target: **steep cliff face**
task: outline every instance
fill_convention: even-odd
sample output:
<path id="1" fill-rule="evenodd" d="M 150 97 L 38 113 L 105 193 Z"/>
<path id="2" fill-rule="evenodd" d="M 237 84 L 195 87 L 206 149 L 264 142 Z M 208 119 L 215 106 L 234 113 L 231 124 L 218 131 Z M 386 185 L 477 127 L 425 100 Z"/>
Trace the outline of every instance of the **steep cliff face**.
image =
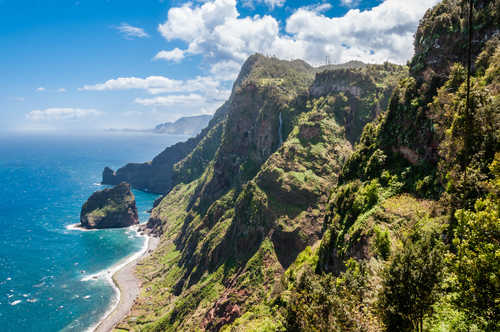
<path id="1" fill-rule="evenodd" d="M 81 212 L 81 223 L 82 227 L 90 229 L 119 228 L 122 227 L 127 227 L 138 223 L 138 214 L 134 197 L 129 184 L 124 182 L 114 187 L 98 191 L 91 195 L 82 207 Z"/>
<path id="2" fill-rule="evenodd" d="M 476 1 L 473 28 L 473 70 L 471 100 L 471 134 L 463 128 L 465 119 L 466 72 L 465 68 L 467 8 L 458 1 L 443 1 L 425 14 L 418 30 L 415 43 L 416 53 L 413 59 L 409 77 L 401 81 L 395 90 L 387 111 L 379 120 L 366 126 L 357 149 L 344 166 L 336 193 L 332 198 L 330 211 L 325 220 L 333 233 L 325 235 L 320 253 L 323 271 L 339 270 L 331 267 L 352 255 L 338 252 L 340 236 L 346 236 L 345 232 L 362 217 L 367 218 L 366 213 L 383 205 L 385 200 L 400 193 L 410 194 L 419 198 L 434 199 L 441 197 L 441 202 L 445 201 L 448 209 L 456 206 L 443 197 L 456 184 L 447 183 L 452 177 L 450 159 L 474 157 L 479 169 L 486 171 L 498 149 L 498 137 L 495 133 L 499 125 L 498 114 L 498 78 L 493 78 L 492 73 L 497 71 L 498 65 L 495 54 L 500 44 L 499 20 L 500 16 L 500 1 Z M 459 156 L 460 146 L 464 149 L 468 135 L 472 135 L 475 147 Z M 366 198 L 362 208 L 353 206 L 362 195 L 371 194 L 378 198 Z M 443 45 L 432 51 L 428 40 L 434 40 L 434 45 Z M 423 71 L 437 73 L 427 77 Z M 476 188 L 476 195 L 483 190 Z M 485 93 L 492 98 L 483 98 Z M 461 117 L 461 122 L 453 117 Z M 342 224 L 343 230 L 337 229 Z M 456 141 L 451 143 L 452 136 Z M 451 169 L 445 170 L 445 165 Z"/>
<path id="3" fill-rule="evenodd" d="M 443 85 L 448 78 L 453 64 L 459 63 L 466 67 L 467 63 L 468 37 L 468 14 L 466 2 L 455 0 L 445 0 L 438 4 L 427 12 L 418 28 L 415 38 L 415 55 L 410 63 L 410 69 L 411 77 L 399 84 L 395 96 L 392 100 L 380 137 L 382 147 L 387 151 L 391 150 L 403 154 L 410 163 L 415 164 L 422 162 L 436 162 L 438 158 L 438 147 L 440 139 L 433 116 L 427 106 L 431 103 L 439 88 Z M 500 32 L 500 0 L 474 1 L 474 11 L 472 29 L 473 37 L 471 51 L 474 60 L 483 49 L 486 42 Z"/>
<path id="4" fill-rule="evenodd" d="M 216 148 L 212 159 L 200 173 L 183 171 L 195 168 L 196 157 L 205 151 L 199 146 L 174 166 L 177 176 L 184 179 L 168 193 L 152 211 L 150 225 L 162 234 L 162 242 L 157 252 L 140 269 L 148 288 L 132 311 L 133 318 L 122 323 L 124 327 L 135 329 L 164 330 L 219 330 L 261 303 L 276 286 L 285 271 L 301 251 L 321 238 L 323 216 L 329 194 L 345 161 L 349 157 L 365 123 L 374 119 L 387 105 L 389 95 L 400 78 L 408 75 L 405 67 L 390 65 L 367 65 L 352 63 L 345 66 L 314 68 L 301 61 L 291 62 L 255 55 L 248 59 L 235 83 L 231 97 L 225 106 L 227 115 L 221 128 L 212 127 L 212 131 L 221 130 L 220 144 L 206 143 L 206 147 Z"/>

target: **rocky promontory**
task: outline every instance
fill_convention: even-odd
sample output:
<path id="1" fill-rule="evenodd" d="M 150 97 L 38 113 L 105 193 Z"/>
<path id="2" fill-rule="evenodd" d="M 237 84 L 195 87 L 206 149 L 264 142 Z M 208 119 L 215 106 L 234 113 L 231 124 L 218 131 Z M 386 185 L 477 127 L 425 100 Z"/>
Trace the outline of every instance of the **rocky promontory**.
<path id="1" fill-rule="evenodd" d="M 123 182 L 114 187 L 98 191 L 91 195 L 82 208 L 80 217 L 81 227 L 89 229 L 99 229 L 127 227 L 138 223 L 138 214 L 136 206 L 135 198 L 131 190 L 130 184 Z"/>

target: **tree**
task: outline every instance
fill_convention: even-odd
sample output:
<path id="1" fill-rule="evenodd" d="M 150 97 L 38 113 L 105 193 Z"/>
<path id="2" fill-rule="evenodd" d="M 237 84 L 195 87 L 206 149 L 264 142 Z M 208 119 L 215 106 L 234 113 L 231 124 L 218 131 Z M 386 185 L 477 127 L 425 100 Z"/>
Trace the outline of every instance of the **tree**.
<path id="1" fill-rule="evenodd" d="M 392 261 L 384 272 L 383 287 L 379 300 L 382 318 L 388 331 L 423 331 L 423 319 L 432 312 L 432 305 L 436 300 L 438 286 L 442 278 L 444 249 L 444 245 L 437 233 L 424 233 L 421 229 L 416 231 L 405 240 L 402 249 L 395 254 Z"/>

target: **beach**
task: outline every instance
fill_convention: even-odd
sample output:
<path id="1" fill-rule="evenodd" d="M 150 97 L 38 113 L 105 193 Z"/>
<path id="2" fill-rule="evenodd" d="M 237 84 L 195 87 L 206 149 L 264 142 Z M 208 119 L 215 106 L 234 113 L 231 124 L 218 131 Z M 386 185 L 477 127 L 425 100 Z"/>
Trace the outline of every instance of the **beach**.
<path id="1" fill-rule="evenodd" d="M 126 317 L 140 292 L 140 283 L 135 274 L 135 268 L 138 262 L 152 252 L 157 246 L 159 242 L 159 238 L 148 236 L 146 242 L 145 249 L 140 252 L 139 255 L 134 255 L 132 259 L 118 269 L 112 276 L 112 280 L 114 285 L 117 289 L 119 296 L 118 300 L 111 309 L 97 325 L 94 329 L 90 329 L 96 332 L 107 332 L 112 330 L 122 319 Z"/>

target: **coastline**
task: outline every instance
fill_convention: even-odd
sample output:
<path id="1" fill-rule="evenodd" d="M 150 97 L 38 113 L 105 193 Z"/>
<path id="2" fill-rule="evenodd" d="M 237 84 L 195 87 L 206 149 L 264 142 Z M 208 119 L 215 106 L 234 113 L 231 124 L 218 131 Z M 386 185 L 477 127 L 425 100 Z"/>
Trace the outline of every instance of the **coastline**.
<path id="1" fill-rule="evenodd" d="M 149 255 L 158 246 L 160 239 L 151 235 L 141 234 L 145 239 L 143 246 L 140 251 L 136 252 L 128 257 L 107 269 L 97 273 L 83 277 L 81 281 L 88 281 L 100 279 L 107 279 L 112 286 L 117 295 L 104 315 L 93 325 L 88 328 L 85 332 L 107 332 L 112 331 L 116 324 L 126 317 L 140 292 L 140 283 L 135 274 L 135 268 L 138 262 Z M 78 223 L 65 226 L 67 230 L 76 231 L 97 231 L 94 229 L 87 229 L 83 227 Z M 134 225 L 129 228 L 139 233 L 139 225 Z"/>
<path id="2" fill-rule="evenodd" d="M 107 332 L 112 331 L 116 324 L 118 324 L 129 312 L 140 292 L 140 284 L 135 275 L 135 267 L 140 260 L 147 256 L 156 248 L 159 243 L 159 238 L 145 235 L 146 239 L 144 247 L 141 251 L 133 255 L 125 262 L 114 268 L 112 272 L 107 271 L 107 277 L 111 279 L 111 283 L 117 294 L 117 298 L 114 302 L 111 307 L 96 324 L 89 328 L 88 331 L 101 332 Z M 96 278 L 96 276 L 91 276 L 90 278 Z"/>

